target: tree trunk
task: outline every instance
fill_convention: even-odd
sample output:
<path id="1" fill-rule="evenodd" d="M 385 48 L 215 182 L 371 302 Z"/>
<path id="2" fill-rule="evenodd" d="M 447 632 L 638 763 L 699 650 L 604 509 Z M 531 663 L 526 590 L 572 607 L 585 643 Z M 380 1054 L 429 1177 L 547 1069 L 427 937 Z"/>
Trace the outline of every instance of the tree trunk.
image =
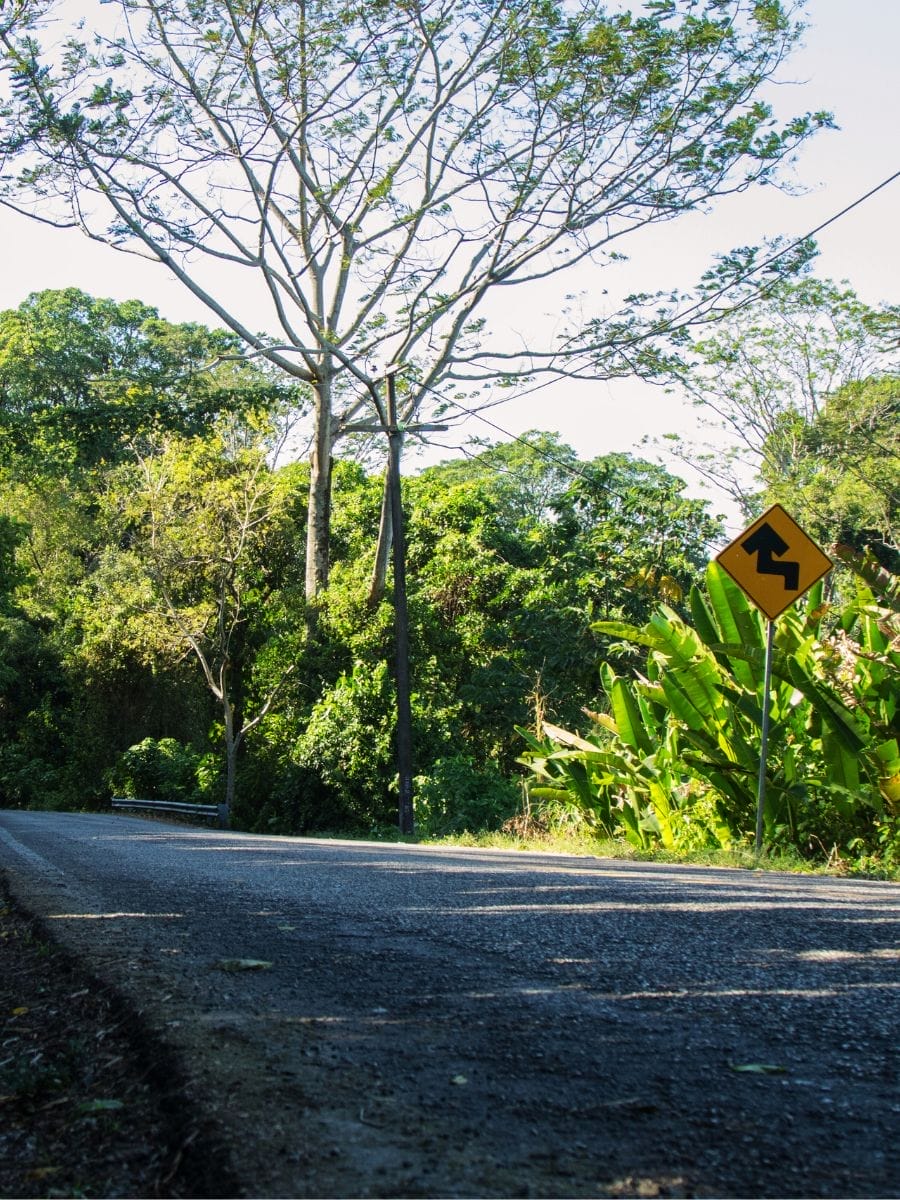
<path id="1" fill-rule="evenodd" d="M 305 596 L 308 604 L 314 607 L 319 592 L 327 586 L 329 567 L 330 496 L 333 438 L 331 404 L 331 379 L 325 376 L 316 386 L 314 407 L 315 417 L 315 431 L 310 463 L 310 473 L 305 578 Z"/>
<path id="2" fill-rule="evenodd" d="M 386 471 L 375 560 L 368 597 L 368 603 L 371 608 L 376 608 L 385 595 L 388 566 L 393 538 L 393 528 L 390 495 L 390 468 Z"/>
<path id="3" fill-rule="evenodd" d="M 218 818 L 219 827 L 223 829 L 229 828 L 230 822 L 230 817 L 236 794 L 236 776 L 238 747 L 239 743 L 235 736 L 234 712 L 227 695 L 223 694 L 222 698 L 224 721 L 226 772 L 225 798 L 224 803 L 219 805 Z"/>

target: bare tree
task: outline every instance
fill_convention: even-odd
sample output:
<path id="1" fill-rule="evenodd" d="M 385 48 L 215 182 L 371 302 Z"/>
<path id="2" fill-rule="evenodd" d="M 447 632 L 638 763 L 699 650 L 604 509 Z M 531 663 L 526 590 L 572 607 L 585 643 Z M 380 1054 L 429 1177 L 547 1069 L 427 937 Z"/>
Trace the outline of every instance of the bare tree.
<path id="1" fill-rule="evenodd" d="M 775 176 L 779 165 L 828 115 L 796 117 L 779 127 L 759 96 L 802 32 L 795 5 L 774 0 L 654 0 L 639 14 L 606 10 L 598 0 L 336 0 L 116 0 L 78 5 L 69 28 L 65 0 L 7 0 L 0 14 L 0 59 L 8 86 L 2 102 L 2 203 L 56 225 L 77 225 L 90 237 L 161 262 L 258 354 L 311 386 L 315 397 L 306 571 L 306 595 L 311 601 L 327 580 L 329 468 L 336 439 L 360 424 L 387 423 L 379 392 L 384 367 L 393 361 L 411 364 L 398 422 L 406 428 L 436 398 L 494 379 L 608 377 L 650 368 L 640 351 L 641 330 L 635 316 L 594 320 L 580 337 L 567 330 L 547 345 L 523 347 L 487 309 L 488 296 L 523 291 L 519 304 L 535 303 L 550 277 L 590 260 L 600 265 L 614 257 L 629 234 Z M 240 290 L 241 272 L 259 282 L 267 311 L 250 319 Z M 230 268 L 239 287 L 227 291 L 203 263 Z"/>
<path id="2" fill-rule="evenodd" d="M 771 490 L 781 481 L 796 489 L 818 456 L 818 469 L 824 468 L 825 444 L 842 464 L 842 470 L 857 473 L 864 448 L 856 445 L 852 455 L 839 453 L 842 441 L 853 438 L 853 423 L 848 388 L 896 374 L 900 309 L 896 306 L 869 307 L 847 285 L 812 278 L 780 283 L 757 301 L 730 314 L 686 353 L 687 368 L 678 381 L 697 408 L 701 423 L 716 436 L 714 441 L 698 444 L 670 434 L 663 443 L 670 454 L 685 463 L 726 494 L 747 517 L 757 511 L 763 489 Z M 862 423 L 871 429 L 871 450 L 890 462 L 894 449 L 877 443 L 876 428 L 889 429 L 894 413 L 893 388 L 878 401 L 873 392 Z"/>

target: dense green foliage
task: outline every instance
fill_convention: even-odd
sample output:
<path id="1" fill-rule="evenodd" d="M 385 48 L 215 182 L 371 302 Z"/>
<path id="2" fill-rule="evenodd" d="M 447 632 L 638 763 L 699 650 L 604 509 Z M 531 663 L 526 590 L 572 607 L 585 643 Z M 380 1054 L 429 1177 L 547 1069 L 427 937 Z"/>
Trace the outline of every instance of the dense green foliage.
<path id="1" fill-rule="evenodd" d="M 0 801 L 14 805 L 102 805 L 112 790 L 211 799 L 247 829 L 372 829 L 393 822 L 396 805 L 391 605 L 382 570 L 392 535 L 379 479 L 335 453 L 347 436 L 403 428 L 498 384 L 680 373 L 755 461 L 745 505 L 780 497 L 870 583 L 896 570 L 896 379 L 882 359 L 898 318 L 825 283 L 771 288 L 812 250 L 806 241 L 764 262 L 752 246 L 722 257 L 691 297 L 633 296 L 599 315 L 563 312 L 524 345 L 486 301 L 517 287 L 525 305 L 566 269 L 618 261 L 623 237 L 778 177 L 780 164 L 831 117 L 820 112 L 781 119 L 761 97 L 802 34 L 798 6 L 771 0 L 652 0 L 637 12 L 549 0 L 305 4 L 302 21 L 287 1 L 124 0 L 75 12 L 58 0 L 20 0 L 0 12 L 0 200 L 164 264 L 228 329 L 168 324 L 146 305 L 93 299 L 74 289 L 35 295 L 0 321 Z M 516 810 L 521 728 L 542 753 L 547 730 L 572 739 L 569 756 L 543 755 L 577 784 L 578 804 L 554 776 L 556 806 L 639 844 L 738 841 L 745 833 L 758 692 L 759 621 L 710 576 L 711 613 L 696 588 L 720 526 L 666 469 L 622 453 L 583 462 L 553 434 L 536 434 L 406 480 L 417 819 L 432 834 L 502 824 Z M 839 618 L 783 618 L 769 842 L 856 844 L 864 855 L 889 826 L 896 753 L 891 619 L 842 582 L 844 661 L 832 672 Z M 285 422 L 308 404 L 308 465 L 283 462 Z M 570 733 L 593 695 L 600 663 L 602 750 Z M 384 363 L 402 363 L 398 420 L 384 412 Z M 690 371 L 690 330 L 728 311 L 732 320 L 697 346 Z M 576 759 L 604 754 L 601 777 Z M 745 305 L 761 287 L 768 306 Z"/>
<path id="2" fill-rule="evenodd" d="M 838 542 L 861 554 L 868 555 L 895 574 L 900 571 L 900 374 L 886 374 L 844 384 L 828 397 L 827 403 L 810 419 L 794 418 L 787 422 L 793 446 L 792 457 L 783 472 L 765 466 L 761 473 L 766 499 L 789 504 L 792 512 L 810 533 L 821 540 Z"/>
<path id="3" fill-rule="evenodd" d="M 336 461 L 332 475 L 332 580 L 313 625 L 307 622 L 303 587 L 307 468 L 274 464 L 285 402 L 261 372 L 237 363 L 202 371 L 204 353 L 218 363 L 228 336 L 168 325 L 140 305 L 96 301 L 71 291 L 30 297 L 20 310 L 0 316 L 0 329 L 34 331 L 34 356 L 23 365 L 12 334 L 5 348 L 8 441 L 0 481 L 6 514 L 0 528 L 1 791 L 4 804 L 76 806 L 101 803 L 114 791 L 225 800 L 245 826 L 262 829 L 371 828 L 394 821 L 396 803 L 391 596 L 373 605 L 370 585 L 383 482 L 352 463 Z M 591 620 L 642 618 L 657 599 L 680 602 L 719 527 L 665 470 L 621 454 L 583 463 L 553 435 L 534 434 L 405 480 L 413 673 L 413 714 L 419 821 L 432 831 L 496 824 L 513 813 L 518 799 L 516 726 L 544 714 L 571 721 L 591 681 L 598 647 Z M 195 348 L 178 371 L 156 351 L 186 340 Z M 194 388 L 204 402 L 197 408 L 182 401 Z"/>
<path id="4" fill-rule="evenodd" d="M 353 462 L 336 460 L 331 474 L 331 578 L 310 623 L 304 591 L 308 467 L 278 460 L 288 399 L 246 363 L 227 365 L 231 385 L 202 412 L 184 409 L 184 375 L 160 383 L 158 360 L 148 351 L 104 378 L 102 401 L 122 422 L 64 421 L 58 409 L 87 404 L 99 377 L 72 371 L 72 394 L 30 395 L 31 415 L 12 412 L 0 476 L 0 804 L 30 807 L 103 806 L 112 794 L 226 803 L 237 826 L 262 831 L 377 831 L 397 823 L 392 597 L 372 600 L 371 582 L 384 481 Z M 655 464 L 619 453 L 584 462 L 553 433 L 534 433 L 405 478 L 416 821 L 429 837 L 521 825 L 523 797 L 530 822 L 576 826 L 627 839 L 639 850 L 740 846 L 753 830 L 761 705 L 763 621 L 728 579 L 706 565 L 722 527 L 679 480 Z M 819 592 L 778 620 L 765 831 L 767 845 L 890 867 L 898 858 L 898 605 L 896 580 L 863 546 L 841 552 L 857 573 L 831 603 Z M 93 333 L 100 348 L 137 310 L 68 293 L 29 298 L 21 313 L 42 314 L 44 343 L 65 346 L 74 310 L 105 314 Z M 834 431 L 844 411 L 882 414 L 893 401 L 888 381 L 877 381 L 827 407 L 832 442 L 855 449 L 853 420 Z M 184 332 L 145 315 L 165 343 Z M 190 329 L 195 344 L 216 351 L 218 336 Z M 153 403 L 119 407 L 118 397 L 156 394 Z M 10 314 L 0 314 L 0 329 L 17 327 Z"/>
<path id="5" fill-rule="evenodd" d="M 257 368 L 246 367 L 239 354 L 239 340 L 232 334 L 195 324 L 174 325 L 160 318 L 156 310 L 135 300 L 121 303 L 91 297 L 75 288 L 31 294 L 17 309 L 0 313 L 0 449 L 7 464 L 18 459 L 27 471 L 37 463 L 43 471 L 52 462 L 62 470 L 108 462 L 127 455 L 134 439 L 164 430 L 192 433 L 201 431 L 214 413 L 270 403 L 287 390 Z"/>

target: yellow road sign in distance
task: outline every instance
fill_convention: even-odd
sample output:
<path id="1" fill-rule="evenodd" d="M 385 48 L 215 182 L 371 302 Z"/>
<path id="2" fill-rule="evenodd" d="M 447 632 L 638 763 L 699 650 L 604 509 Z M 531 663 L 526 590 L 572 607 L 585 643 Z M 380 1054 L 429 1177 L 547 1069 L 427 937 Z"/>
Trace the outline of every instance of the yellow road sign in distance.
<path id="1" fill-rule="evenodd" d="M 718 555 L 716 559 L 757 607 L 771 620 L 775 619 L 830 570 L 833 562 L 800 527 L 781 506 L 776 504 L 769 509 Z"/>

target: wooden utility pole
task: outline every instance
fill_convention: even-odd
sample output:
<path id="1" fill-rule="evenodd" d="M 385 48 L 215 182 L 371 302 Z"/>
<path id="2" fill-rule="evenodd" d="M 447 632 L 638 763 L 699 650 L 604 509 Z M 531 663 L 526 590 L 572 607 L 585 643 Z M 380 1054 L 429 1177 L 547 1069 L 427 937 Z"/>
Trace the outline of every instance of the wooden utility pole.
<path id="1" fill-rule="evenodd" d="M 410 676 L 409 631 L 406 585 L 406 551 L 401 489 L 401 456 L 404 432 L 446 431 L 447 426 L 434 424 L 419 424 L 401 426 L 398 420 L 395 376 L 402 367 L 398 362 L 385 368 L 387 387 L 387 412 L 377 405 L 383 423 L 378 425 L 368 422 L 355 423 L 347 428 L 355 432 L 384 432 L 388 439 L 388 459 L 386 476 L 385 499 L 390 515 L 393 570 L 393 597 L 395 636 L 394 677 L 397 700 L 397 717 L 395 731 L 395 747 L 399 785 L 398 826 L 401 834 L 412 834 L 414 830 L 412 775 L 412 734 Z"/>
<path id="2" fill-rule="evenodd" d="M 388 491 L 390 498 L 392 530 L 395 632 L 395 679 L 397 698 L 397 719 L 395 739 L 399 784 L 399 829 L 401 834 L 412 834 L 414 830 L 412 787 L 412 734 L 409 661 L 409 633 L 406 585 L 405 536 L 403 518 L 400 467 L 403 434 L 397 423 L 395 369 L 389 368 L 387 378 Z"/>

